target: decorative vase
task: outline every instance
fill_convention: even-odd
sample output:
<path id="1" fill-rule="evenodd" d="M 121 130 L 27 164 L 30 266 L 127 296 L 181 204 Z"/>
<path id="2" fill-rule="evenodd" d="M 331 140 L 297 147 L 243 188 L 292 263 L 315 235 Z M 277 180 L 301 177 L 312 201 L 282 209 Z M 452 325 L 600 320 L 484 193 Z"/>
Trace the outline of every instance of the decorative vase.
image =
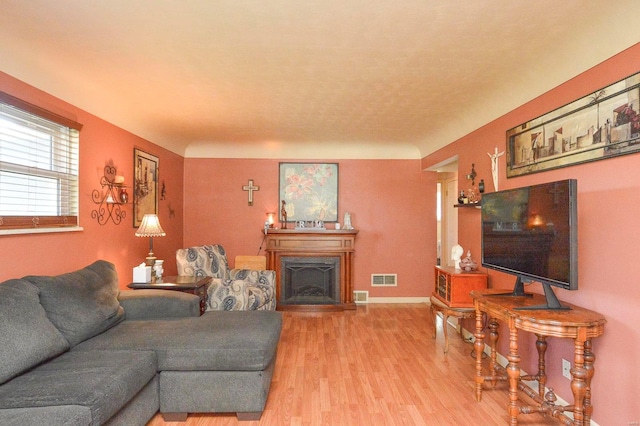
<path id="1" fill-rule="evenodd" d="M 468 272 L 477 270 L 477 263 L 471 258 L 471 254 L 468 250 L 467 257 L 461 260 L 460 263 L 460 269 L 461 269 Z"/>
<path id="2" fill-rule="evenodd" d="M 163 268 L 163 264 L 164 260 L 156 260 L 153 267 L 155 273 L 155 277 L 157 281 L 161 281 L 163 272 L 164 272 Z"/>
<path id="3" fill-rule="evenodd" d="M 345 212 L 344 216 L 344 220 L 343 229 L 347 230 L 351 230 L 354 229 L 351 222 L 351 216 L 349 212 Z"/>

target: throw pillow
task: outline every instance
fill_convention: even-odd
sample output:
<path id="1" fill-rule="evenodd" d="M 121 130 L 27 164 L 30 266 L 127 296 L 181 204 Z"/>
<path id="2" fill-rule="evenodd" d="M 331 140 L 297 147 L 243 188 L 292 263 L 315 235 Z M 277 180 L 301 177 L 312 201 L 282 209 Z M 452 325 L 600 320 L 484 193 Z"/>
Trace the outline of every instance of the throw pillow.
<path id="1" fill-rule="evenodd" d="M 56 276 L 29 276 L 24 278 L 39 288 L 40 292 L 40 302 L 44 308 L 48 317 L 72 346 L 103 332 L 115 325 L 124 319 L 124 310 L 116 299 L 119 292 L 117 273 L 113 264 L 100 260 L 80 270 Z"/>
<path id="2" fill-rule="evenodd" d="M 16 279 L 0 284 L 0 385 L 26 370 L 67 350 L 69 346 L 66 340 L 49 320 L 39 300 L 37 287 L 26 281 Z"/>

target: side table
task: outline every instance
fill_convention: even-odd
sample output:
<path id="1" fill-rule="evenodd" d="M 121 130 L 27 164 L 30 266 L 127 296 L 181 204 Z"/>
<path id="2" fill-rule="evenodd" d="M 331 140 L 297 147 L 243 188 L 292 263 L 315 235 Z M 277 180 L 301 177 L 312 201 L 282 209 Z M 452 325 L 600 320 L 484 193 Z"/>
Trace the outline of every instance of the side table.
<path id="1" fill-rule="evenodd" d="M 179 291 L 199 296 L 200 300 L 200 314 L 202 315 L 206 309 L 207 289 L 211 281 L 211 277 L 205 277 L 197 278 L 193 276 L 168 276 L 162 278 L 161 282 L 149 283 L 130 283 L 127 287 L 135 290 L 142 289 L 157 289 Z"/>
<path id="2" fill-rule="evenodd" d="M 460 319 L 467 318 L 475 318 L 475 308 L 457 308 L 448 306 L 440 300 L 434 295 L 430 296 L 431 310 L 433 314 L 434 329 L 433 336 L 435 339 L 437 330 L 436 318 L 438 312 L 442 313 L 443 322 L 444 346 L 444 353 L 447 353 L 449 345 L 448 342 L 447 320 L 449 316 L 452 316 Z"/>

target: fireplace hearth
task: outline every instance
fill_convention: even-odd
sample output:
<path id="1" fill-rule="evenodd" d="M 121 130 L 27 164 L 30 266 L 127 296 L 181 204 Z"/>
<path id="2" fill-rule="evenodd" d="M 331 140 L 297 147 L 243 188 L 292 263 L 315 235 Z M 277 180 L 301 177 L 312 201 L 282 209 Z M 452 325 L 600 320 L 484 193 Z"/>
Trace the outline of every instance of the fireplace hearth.
<path id="1" fill-rule="evenodd" d="M 358 230 L 328 230 L 269 229 L 266 237 L 267 268 L 275 271 L 277 284 L 276 288 L 277 310 L 311 311 L 338 311 L 346 309 L 357 309 L 353 299 L 353 259 L 355 251 L 355 240 Z"/>
<path id="2" fill-rule="evenodd" d="M 283 274 L 280 304 L 287 305 L 333 305 L 340 304 L 340 257 L 283 257 L 281 268 Z"/>

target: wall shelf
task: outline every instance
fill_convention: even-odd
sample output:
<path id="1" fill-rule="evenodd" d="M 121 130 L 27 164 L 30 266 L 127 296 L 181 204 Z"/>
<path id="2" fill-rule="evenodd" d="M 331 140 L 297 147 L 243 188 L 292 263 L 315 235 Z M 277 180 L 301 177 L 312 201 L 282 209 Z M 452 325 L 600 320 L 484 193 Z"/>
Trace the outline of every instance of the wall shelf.
<path id="1" fill-rule="evenodd" d="M 104 173 L 100 180 L 101 189 L 94 189 L 92 192 L 92 201 L 97 205 L 95 209 L 91 211 L 91 217 L 97 220 L 100 225 L 104 225 L 110 221 L 117 225 L 121 223 L 126 216 L 123 206 L 127 204 L 129 195 L 127 191 L 127 186 L 121 183 L 116 183 L 115 180 L 116 167 L 107 164 L 104 169 Z"/>
<path id="2" fill-rule="evenodd" d="M 480 208 L 482 207 L 480 202 L 475 202 L 477 203 L 458 204 L 454 204 L 454 208 L 472 208 L 474 207 L 478 209 L 482 209 Z"/>

